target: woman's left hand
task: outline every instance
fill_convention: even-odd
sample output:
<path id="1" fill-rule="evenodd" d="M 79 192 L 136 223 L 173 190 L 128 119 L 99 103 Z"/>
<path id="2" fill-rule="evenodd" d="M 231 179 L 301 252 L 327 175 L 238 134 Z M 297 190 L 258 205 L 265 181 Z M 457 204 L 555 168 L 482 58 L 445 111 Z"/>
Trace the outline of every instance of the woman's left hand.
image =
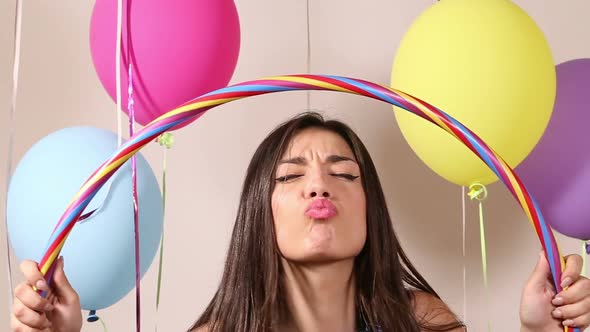
<path id="1" fill-rule="evenodd" d="M 566 266 L 562 275 L 561 286 L 565 289 L 557 295 L 553 283 L 549 265 L 542 251 L 538 262 L 523 290 L 520 308 L 521 331 L 556 332 L 562 332 L 565 326 L 578 327 L 582 332 L 590 323 L 590 280 L 580 275 L 582 268 L 582 258 L 578 255 L 570 255 L 565 258 Z"/>

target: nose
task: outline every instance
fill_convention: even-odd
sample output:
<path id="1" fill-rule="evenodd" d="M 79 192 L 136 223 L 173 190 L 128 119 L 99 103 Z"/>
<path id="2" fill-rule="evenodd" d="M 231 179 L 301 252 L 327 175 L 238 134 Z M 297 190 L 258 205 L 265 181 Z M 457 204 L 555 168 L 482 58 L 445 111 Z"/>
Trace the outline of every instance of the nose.
<path id="1" fill-rule="evenodd" d="M 313 191 L 309 193 L 309 196 L 312 198 L 314 198 L 319 195 L 320 192 L 321 194 L 321 196 L 325 198 L 329 198 L 330 196 L 330 195 L 328 191 L 319 192 Z"/>
<path id="2" fill-rule="evenodd" d="M 323 175 L 321 174 L 317 174 L 312 176 L 310 180 L 306 189 L 306 194 L 307 198 L 313 198 L 320 197 L 327 198 L 331 197 L 331 191 L 328 187 L 328 185 Z"/>

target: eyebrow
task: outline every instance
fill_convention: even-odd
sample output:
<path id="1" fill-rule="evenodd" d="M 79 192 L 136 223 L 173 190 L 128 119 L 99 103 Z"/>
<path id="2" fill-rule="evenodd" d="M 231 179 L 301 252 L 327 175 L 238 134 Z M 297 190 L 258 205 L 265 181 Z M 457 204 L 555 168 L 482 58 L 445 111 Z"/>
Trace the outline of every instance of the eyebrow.
<path id="1" fill-rule="evenodd" d="M 358 163 L 353 159 L 345 156 L 339 155 L 331 155 L 327 157 L 326 161 L 329 163 L 336 163 L 340 162 L 349 161 L 354 163 Z M 279 161 L 278 165 L 284 164 L 288 164 L 305 165 L 307 162 L 305 158 L 301 157 L 294 157 L 296 158 L 292 158 Z"/>

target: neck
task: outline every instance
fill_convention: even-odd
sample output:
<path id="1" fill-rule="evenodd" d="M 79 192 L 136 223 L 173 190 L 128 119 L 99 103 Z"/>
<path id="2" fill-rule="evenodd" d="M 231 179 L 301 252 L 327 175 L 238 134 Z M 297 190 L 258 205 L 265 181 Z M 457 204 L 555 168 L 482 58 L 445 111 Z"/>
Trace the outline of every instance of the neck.
<path id="1" fill-rule="evenodd" d="M 283 281 L 287 295 L 287 303 L 290 314 L 290 321 L 284 322 L 285 326 L 283 330 L 291 332 L 305 331 L 316 332 L 334 331 L 351 332 L 355 331 L 356 325 L 355 295 L 356 289 L 353 273 L 354 259 L 345 260 L 327 263 L 307 264 L 301 264 L 289 262 L 282 258 L 282 264 L 284 272 Z"/>

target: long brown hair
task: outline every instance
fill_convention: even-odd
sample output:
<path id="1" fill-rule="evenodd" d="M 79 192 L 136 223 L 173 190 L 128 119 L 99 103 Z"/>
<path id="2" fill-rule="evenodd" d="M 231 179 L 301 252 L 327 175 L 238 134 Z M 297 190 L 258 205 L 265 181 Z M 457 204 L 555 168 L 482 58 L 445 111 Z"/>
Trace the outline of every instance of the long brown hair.
<path id="1" fill-rule="evenodd" d="M 282 270 L 275 236 L 271 204 L 271 197 L 274 187 L 274 173 L 278 162 L 294 135 L 305 128 L 316 127 L 332 131 L 338 134 L 349 144 L 360 167 L 362 183 L 365 191 L 367 208 L 367 238 L 363 248 L 355 260 L 356 302 L 359 326 L 366 326 L 371 330 L 417 332 L 422 330 L 445 331 L 464 326 L 459 322 L 438 327 L 415 318 L 410 289 L 420 290 L 439 298 L 437 294 L 411 263 L 401 247 L 393 229 L 386 202 L 376 169 L 366 148 L 357 135 L 344 123 L 333 120 L 326 121 L 320 114 L 309 112 L 295 117 L 279 126 L 264 139 L 254 154 L 247 170 L 221 283 L 209 305 L 190 330 L 206 325 L 211 332 L 265 332 L 276 331 L 280 325 L 290 318 L 285 298 L 286 294 L 282 284 Z"/>

